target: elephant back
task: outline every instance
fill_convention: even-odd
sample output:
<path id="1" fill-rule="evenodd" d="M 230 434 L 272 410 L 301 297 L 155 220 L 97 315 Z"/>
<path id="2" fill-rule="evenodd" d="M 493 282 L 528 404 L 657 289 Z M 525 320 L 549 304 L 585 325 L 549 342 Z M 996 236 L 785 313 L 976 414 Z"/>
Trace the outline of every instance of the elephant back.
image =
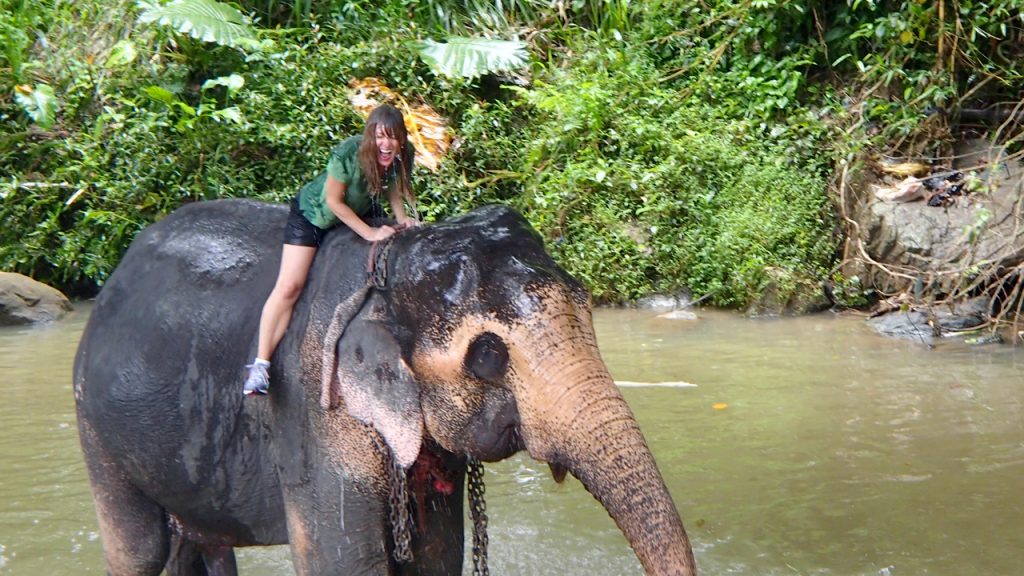
<path id="1" fill-rule="evenodd" d="M 107 457 L 118 464 L 134 483 L 166 508 L 186 515 L 198 502 L 217 503 L 226 516 L 241 505 L 257 515 L 280 506 L 272 466 L 259 467 L 267 452 L 260 438 L 263 408 L 243 404 L 240 389 L 243 368 L 254 348 L 261 307 L 275 280 L 287 210 L 281 206 L 242 200 L 200 202 L 184 206 L 139 234 L 98 296 L 78 349 L 74 372 L 74 385 L 80 428 L 95 437 Z M 252 496 L 256 494 L 269 494 L 264 501 Z M 233 502 L 246 494 L 247 503 Z"/>

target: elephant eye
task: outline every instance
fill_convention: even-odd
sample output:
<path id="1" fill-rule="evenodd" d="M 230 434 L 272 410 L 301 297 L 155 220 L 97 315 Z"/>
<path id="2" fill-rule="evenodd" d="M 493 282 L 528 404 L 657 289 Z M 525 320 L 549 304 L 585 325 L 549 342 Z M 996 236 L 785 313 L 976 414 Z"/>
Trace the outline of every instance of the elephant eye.
<path id="1" fill-rule="evenodd" d="M 501 338 L 491 332 L 485 332 L 477 337 L 469 346 L 465 360 L 466 369 L 474 376 L 484 380 L 495 381 L 503 377 L 507 369 L 508 361 L 508 350 Z"/>

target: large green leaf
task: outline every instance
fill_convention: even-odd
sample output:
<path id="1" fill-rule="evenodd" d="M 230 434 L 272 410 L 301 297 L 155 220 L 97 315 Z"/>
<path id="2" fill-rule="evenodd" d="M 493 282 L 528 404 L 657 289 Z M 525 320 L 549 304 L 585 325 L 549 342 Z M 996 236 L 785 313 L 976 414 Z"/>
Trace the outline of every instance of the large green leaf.
<path id="1" fill-rule="evenodd" d="M 219 77 L 207 80 L 202 85 L 201 90 L 205 91 L 216 86 L 223 86 L 227 89 L 229 97 L 238 92 L 244 85 L 244 78 L 237 74 L 230 74 L 232 75 Z"/>
<path id="2" fill-rule="evenodd" d="M 137 51 L 133 43 L 129 40 L 121 40 L 114 45 L 109 56 L 105 62 L 104 66 L 108 68 L 116 68 L 125 66 L 133 62 L 137 57 Z"/>
<path id="3" fill-rule="evenodd" d="M 437 74 L 452 77 L 474 78 L 484 74 L 508 71 L 525 65 L 529 57 L 523 42 L 453 36 L 445 43 L 438 43 L 429 39 L 418 44 L 418 53 L 425 63 Z"/>
<path id="4" fill-rule="evenodd" d="M 159 24 L 172 27 L 179 32 L 201 40 L 227 46 L 237 47 L 252 44 L 256 39 L 256 33 L 245 16 L 230 5 L 213 0 L 174 0 L 163 6 L 140 0 L 139 4 L 143 9 L 138 20 L 145 23 L 155 22 Z"/>

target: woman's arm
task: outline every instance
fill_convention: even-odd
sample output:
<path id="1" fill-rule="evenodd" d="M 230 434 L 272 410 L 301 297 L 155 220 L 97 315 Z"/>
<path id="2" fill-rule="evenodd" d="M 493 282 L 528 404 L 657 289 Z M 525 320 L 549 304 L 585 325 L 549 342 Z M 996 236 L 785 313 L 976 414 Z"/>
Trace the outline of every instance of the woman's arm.
<path id="1" fill-rule="evenodd" d="M 386 239 L 396 231 L 390 226 L 372 227 L 365 223 L 344 201 L 347 185 L 328 175 L 325 187 L 325 198 L 327 205 L 336 216 L 346 225 L 364 239 L 371 242 Z"/>

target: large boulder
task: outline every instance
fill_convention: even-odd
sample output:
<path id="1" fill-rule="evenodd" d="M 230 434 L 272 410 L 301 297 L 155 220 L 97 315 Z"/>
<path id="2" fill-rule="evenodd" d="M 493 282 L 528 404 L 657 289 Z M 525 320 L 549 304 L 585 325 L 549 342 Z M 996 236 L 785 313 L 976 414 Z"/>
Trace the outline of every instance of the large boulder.
<path id="1" fill-rule="evenodd" d="M 968 174 L 982 185 L 979 189 L 931 206 L 926 196 L 903 195 L 902 201 L 894 201 L 877 192 L 880 184 L 893 186 L 866 175 L 852 187 L 855 198 L 846 198 L 846 210 L 856 224 L 845 251 L 844 275 L 849 278 L 857 275 L 862 286 L 888 296 L 906 293 L 938 299 L 960 293 L 966 281 L 1014 268 L 1024 262 L 1024 222 L 1021 215 L 1024 181 L 1024 165 L 1000 147 L 992 146 L 986 141 L 972 140 L 957 147 L 953 169 Z"/>
<path id="2" fill-rule="evenodd" d="M 21 274 L 4 272 L 0 272 L 0 325 L 20 325 L 52 321 L 60 318 L 73 308 L 67 297 L 57 290 Z"/>
<path id="3" fill-rule="evenodd" d="M 977 340 L 980 330 L 987 326 L 988 310 L 988 298 L 974 298 L 949 306 L 893 311 L 868 320 L 868 325 L 878 333 L 887 336 L 918 341 L 924 344 L 932 344 L 940 337 L 964 335 L 970 340 Z"/>

